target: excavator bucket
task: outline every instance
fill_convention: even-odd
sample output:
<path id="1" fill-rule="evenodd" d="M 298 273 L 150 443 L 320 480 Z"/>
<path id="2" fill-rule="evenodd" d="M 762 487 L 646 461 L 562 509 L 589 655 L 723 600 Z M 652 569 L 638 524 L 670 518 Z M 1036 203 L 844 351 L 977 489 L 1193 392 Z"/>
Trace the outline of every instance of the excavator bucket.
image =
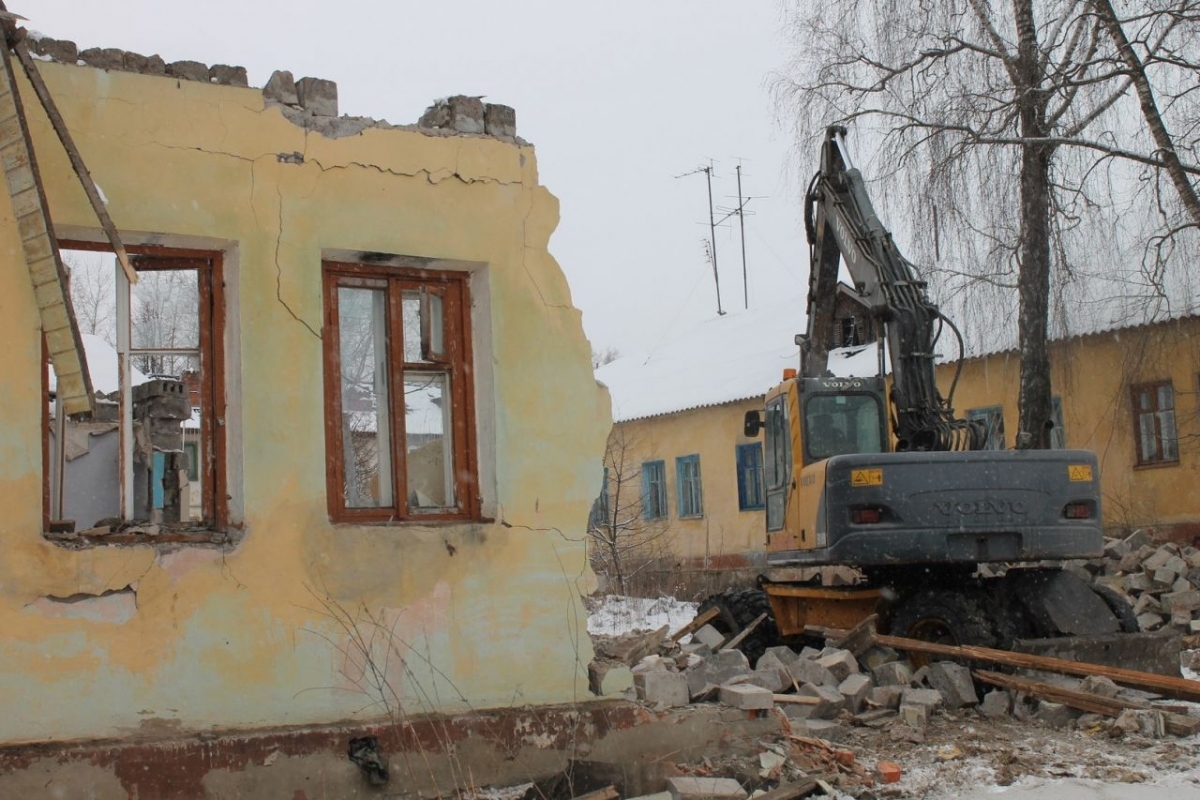
<path id="1" fill-rule="evenodd" d="M 1181 635 L 1170 632 L 1152 632 L 1148 633 L 1122 633 L 1016 640 L 1011 648 L 1016 652 L 1135 670 L 1173 677 L 1181 676 L 1180 659 Z"/>

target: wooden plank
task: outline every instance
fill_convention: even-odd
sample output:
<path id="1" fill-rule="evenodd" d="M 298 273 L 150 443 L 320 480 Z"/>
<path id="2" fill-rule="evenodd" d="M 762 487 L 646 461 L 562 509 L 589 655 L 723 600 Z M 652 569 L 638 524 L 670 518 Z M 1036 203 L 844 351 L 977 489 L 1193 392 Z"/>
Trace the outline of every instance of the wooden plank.
<path id="1" fill-rule="evenodd" d="M 821 698 L 813 696 L 790 694 L 782 694 L 776 693 L 772 695 L 777 704 L 819 705 L 822 701 Z"/>
<path id="2" fill-rule="evenodd" d="M 696 617 L 690 622 L 671 635 L 670 640 L 677 641 L 686 635 L 692 633 L 719 616 L 719 608 L 712 607 Z"/>
<path id="3" fill-rule="evenodd" d="M 951 646 L 892 636 L 877 636 L 877 643 L 900 650 L 974 661 L 980 661 L 1027 669 L 1040 670 L 1078 676 L 1097 675 L 1107 677 L 1117 683 L 1182 700 L 1200 702 L 1200 681 L 1158 675 L 1139 671 L 1034 655 L 974 646 Z"/>
<path id="4" fill-rule="evenodd" d="M 1165 716 L 1167 732 L 1177 736 L 1187 736 L 1196 733 L 1200 726 L 1200 719 L 1162 709 L 1141 701 L 1118 698 L 1107 698 L 1092 693 L 1075 690 L 1021 677 L 977 669 L 973 674 L 983 682 L 1003 688 L 1014 690 L 1067 705 L 1080 710 L 1114 717 L 1127 709 L 1161 711 Z"/>
<path id="5" fill-rule="evenodd" d="M 835 639 L 831 644 L 832 647 L 850 651 L 856 658 L 868 649 L 875 643 L 876 635 L 875 626 L 878 618 L 878 614 L 871 614 L 858 623 L 854 628 L 844 635 Z"/>
<path id="6" fill-rule="evenodd" d="M 582 795 L 575 796 L 573 800 L 617 800 L 620 796 L 618 792 L 612 784 L 608 786 Z"/>
<path id="7" fill-rule="evenodd" d="M 744 629 L 724 644 L 720 649 L 725 650 L 734 649 L 767 618 L 768 614 L 765 612 L 761 614 Z"/>
<path id="8" fill-rule="evenodd" d="M 12 50 L 21 64 L 34 90 L 67 154 L 71 164 L 130 284 L 137 284 L 138 276 L 129 261 L 124 245 L 93 180 L 47 87 L 44 82 L 34 61 L 30 56 L 23 42 L 17 42 Z"/>

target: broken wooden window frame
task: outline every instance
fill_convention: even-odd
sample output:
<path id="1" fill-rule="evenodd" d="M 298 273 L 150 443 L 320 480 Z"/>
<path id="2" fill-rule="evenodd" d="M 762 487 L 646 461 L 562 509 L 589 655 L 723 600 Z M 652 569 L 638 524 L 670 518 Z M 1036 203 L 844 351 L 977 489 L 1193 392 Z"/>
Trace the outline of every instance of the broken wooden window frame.
<path id="1" fill-rule="evenodd" d="M 228 524 L 228 492 L 226 464 L 224 346 L 225 312 L 223 253 L 214 251 L 141 245 L 126 247 L 136 271 L 194 270 L 197 277 L 199 340 L 196 347 L 185 348 L 190 352 L 198 351 L 200 363 L 199 393 L 208 424 L 201 424 L 199 439 L 202 463 L 198 465 L 201 487 L 201 519 L 169 523 L 164 527 L 224 531 Z M 131 285 L 121 266 L 113 266 L 117 289 L 114 295 L 120 379 L 119 444 L 120 518 L 131 521 L 133 508 L 133 438 L 129 290 Z M 55 457 L 49 448 L 49 392 L 47 371 L 43 368 L 43 446 L 44 530 L 49 531 L 54 503 L 52 496 L 51 459 Z M 80 250 L 115 254 L 111 245 L 91 241 L 63 240 L 57 243 L 60 250 Z M 166 543 L 172 539 L 169 533 L 161 533 L 153 539 Z"/>
<path id="2" fill-rule="evenodd" d="M 1175 395 L 1172 381 L 1167 379 L 1131 385 L 1131 404 L 1136 468 L 1178 465 L 1179 453 Z"/>
<path id="3" fill-rule="evenodd" d="M 475 422 L 469 272 L 327 260 L 323 264 L 324 323 L 323 332 L 328 514 L 334 523 L 425 523 L 481 520 L 481 514 Z M 378 504 L 356 506 L 348 501 L 340 334 L 339 289 L 369 288 L 383 292 L 386 300 L 383 306 L 385 382 L 376 377 L 372 382 L 386 390 L 384 420 L 390 436 L 386 446 L 388 486 L 380 486 Z M 442 437 L 450 437 L 450 447 L 443 450 L 444 490 L 453 491 L 453 502 L 437 506 L 416 506 L 411 500 L 404 385 L 411 375 L 444 377 L 444 397 L 449 399 L 449 409 L 444 408 Z M 415 342 L 405 341 L 404 301 L 415 296 L 420 298 Z M 439 305 L 443 324 L 439 343 L 434 320 Z M 413 344 L 419 361 L 408 360 Z"/>

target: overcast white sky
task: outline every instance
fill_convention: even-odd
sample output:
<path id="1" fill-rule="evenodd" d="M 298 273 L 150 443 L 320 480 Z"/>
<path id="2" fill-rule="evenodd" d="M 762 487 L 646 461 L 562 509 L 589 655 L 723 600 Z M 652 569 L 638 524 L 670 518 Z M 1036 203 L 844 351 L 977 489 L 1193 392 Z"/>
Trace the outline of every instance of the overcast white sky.
<path id="1" fill-rule="evenodd" d="M 252 85 L 261 86 L 275 69 L 337 81 L 341 112 L 412 124 L 435 98 L 462 92 L 516 107 L 519 135 L 536 145 L 542 182 L 560 199 L 562 220 L 549 246 L 567 274 L 593 348 L 629 352 L 651 347 L 656 338 L 716 314 L 716 297 L 702 242 L 708 235 L 704 176 L 674 177 L 715 160 L 714 204 L 735 206 L 734 165 L 742 158 L 744 192 L 754 197 L 748 207 L 746 242 L 751 306 L 789 294 L 797 298 L 795 331 L 803 328 L 802 284 L 808 268 L 798 199 L 815 165 L 817 145 L 793 158 L 789 136 L 777 126 L 769 91 L 770 74 L 783 66 L 792 45 L 784 41 L 776 0 L 609 0 L 603 3 L 559 0 L 442 0 L 343 0 L 335 3 L 310 0 L 105 0 L 8 0 L 9 9 L 30 18 L 27 27 L 87 47 L 116 47 L 173 59 L 245 65 Z M 722 300 L 726 309 L 743 305 L 741 254 L 735 219 L 716 233 Z"/>

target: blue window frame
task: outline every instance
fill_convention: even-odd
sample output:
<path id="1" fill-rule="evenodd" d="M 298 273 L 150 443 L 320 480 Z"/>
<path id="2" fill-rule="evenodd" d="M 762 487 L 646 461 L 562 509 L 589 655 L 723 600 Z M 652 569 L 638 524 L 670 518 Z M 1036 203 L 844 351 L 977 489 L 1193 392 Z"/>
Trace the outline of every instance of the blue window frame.
<path id="1" fill-rule="evenodd" d="M 610 516 L 608 487 L 609 477 L 609 468 L 604 466 L 604 473 L 601 491 L 594 503 L 589 518 L 589 526 L 593 529 L 603 529 L 608 526 Z"/>
<path id="2" fill-rule="evenodd" d="M 738 494 L 739 510 L 758 510 L 764 508 L 763 475 L 763 450 L 761 441 L 736 446 L 736 459 Z"/>
<path id="3" fill-rule="evenodd" d="M 647 520 L 664 519 L 667 515 L 667 499 L 665 477 L 665 465 L 662 460 L 643 462 L 642 467 L 642 488 L 643 518 Z"/>
<path id="4" fill-rule="evenodd" d="M 698 453 L 676 458 L 677 478 L 677 498 L 678 514 L 680 518 L 703 516 L 703 505 L 700 464 L 700 459 Z"/>

